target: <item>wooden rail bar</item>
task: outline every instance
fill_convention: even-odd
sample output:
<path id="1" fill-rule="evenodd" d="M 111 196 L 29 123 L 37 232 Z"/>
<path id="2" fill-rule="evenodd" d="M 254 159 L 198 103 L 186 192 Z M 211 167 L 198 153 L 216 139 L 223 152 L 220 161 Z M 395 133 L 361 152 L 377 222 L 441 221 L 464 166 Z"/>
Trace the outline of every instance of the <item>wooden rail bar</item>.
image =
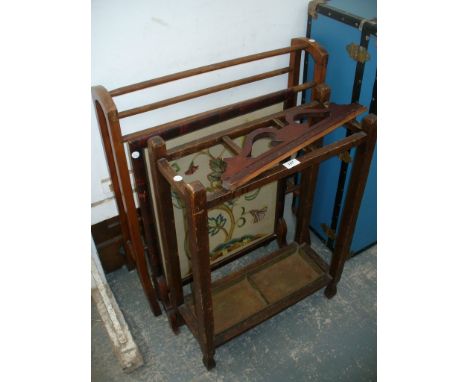
<path id="1" fill-rule="evenodd" d="M 345 124 L 345 126 L 353 132 L 357 132 L 362 131 L 362 128 L 360 123 L 356 120 L 352 120 Z"/>
<path id="2" fill-rule="evenodd" d="M 240 146 L 239 146 L 228 136 L 223 136 L 222 139 L 223 144 L 234 154 L 236 155 L 240 154 L 242 150 Z"/>
<path id="3" fill-rule="evenodd" d="M 136 141 L 132 144 L 142 148 L 146 146 L 146 141 L 150 138 L 156 135 L 160 135 L 163 139 L 168 140 L 229 119 L 282 102 L 293 92 L 299 92 L 309 88 L 312 88 L 317 84 L 313 81 L 296 86 L 250 99 L 200 113 L 177 120 L 122 136 L 122 142 Z"/>
<path id="4" fill-rule="evenodd" d="M 267 245 L 277 237 L 276 233 L 272 233 L 260 239 L 252 244 L 249 243 L 249 246 L 245 247 L 237 252 L 233 253 L 222 259 L 210 265 L 212 271 L 220 268 L 227 264 L 228 264 L 242 257 L 256 249 Z M 193 281 L 193 277 L 190 275 L 183 278 L 182 281 L 183 285 L 189 284 Z"/>
<path id="5" fill-rule="evenodd" d="M 286 124 L 286 123 L 282 121 L 277 118 L 274 118 L 272 121 L 280 128 L 284 127 Z"/>
<path id="6" fill-rule="evenodd" d="M 149 80 L 115 89 L 109 92 L 112 97 L 120 96 L 129 93 L 170 82 L 197 75 L 233 66 L 285 54 L 301 49 L 305 49 L 309 44 L 304 40 L 304 44 L 282 48 L 260 53 L 246 56 L 221 62 L 200 67 L 164 76 Z"/>
<path id="7" fill-rule="evenodd" d="M 242 195 L 267 184 L 289 176 L 310 166 L 311 163 L 319 163 L 350 149 L 360 144 L 367 136 L 365 132 L 360 132 L 351 135 L 339 141 L 317 149 L 300 157 L 300 163 L 289 169 L 281 165 L 279 165 L 267 171 L 255 179 L 233 191 L 225 190 L 224 189 L 207 195 L 207 208 L 210 209 L 235 197 Z M 165 157 L 157 162 L 158 167 L 162 175 L 181 196 L 185 194 L 186 190 L 186 184 L 183 180 L 179 181 L 174 180 L 176 174 Z"/>
<path id="8" fill-rule="evenodd" d="M 174 179 L 177 175 L 176 173 L 170 165 L 166 158 L 158 159 L 157 165 L 161 173 L 166 180 L 172 188 L 174 188 L 183 199 L 187 190 L 186 184 L 183 180 L 177 181 Z"/>
<path id="9" fill-rule="evenodd" d="M 300 163 L 289 169 L 281 165 L 279 165 L 265 172 L 261 175 L 248 183 L 240 187 L 234 191 L 222 190 L 208 195 L 207 206 L 208 209 L 251 191 L 281 178 L 287 177 L 310 166 L 311 163 L 318 163 L 337 155 L 342 152 L 358 145 L 366 138 L 366 133 L 360 132 L 351 135 L 339 141 L 317 149 L 300 157 Z"/>
<path id="10" fill-rule="evenodd" d="M 239 86 L 262 80 L 285 74 L 291 71 L 289 67 L 285 67 L 278 69 L 247 77 L 206 88 L 159 101 L 138 107 L 123 111 L 118 113 L 118 117 L 121 119 L 154 110 L 174 104 L 221 91 L 233 88 Z"/>
<path id="11" fill-rule="evenodd" d="M 211 135 L 207 137 L 203 137 L 188 143 L 180 145 L 167 151 L 167 155 L 166 157 L 169 161 L 183 157 L 222 142 L 223 136 L 228 136 L 232 139 L 245 135 L 258 128 L 270 126 L 285 115 L 285 111 L 283 110 L 249 122 L 241 124 Z M 314 107 L 319 106 L 318 102 L 313 102 L 308 105 Z M 302 106 L 298 106 L 289 110 L 294 110 Z"/>

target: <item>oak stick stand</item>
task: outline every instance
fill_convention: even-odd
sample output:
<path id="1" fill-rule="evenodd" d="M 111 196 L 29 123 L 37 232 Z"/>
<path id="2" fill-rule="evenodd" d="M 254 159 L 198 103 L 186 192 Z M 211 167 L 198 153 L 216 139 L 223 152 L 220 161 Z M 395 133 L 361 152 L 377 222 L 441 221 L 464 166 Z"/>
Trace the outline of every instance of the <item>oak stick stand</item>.
<path id="1" fill-rule="evenodd" d="M 199 343 L 203 354 L 203 362 L 208 370 L 215 366 L 214 354 L 215 348 L 262 322 L 324 287 L 326 297 L 331 298 L 336 294 L 337 288 L 349 250 L 376 140 L 376 117 L 368 114 L 360 125 L 354 118 L 366 109 L 358 104 L 346 105 L 322 104 L 318 102 L 313 102 L 309 105 L 288 109 L 283 117 L 288 122 L 282 126 L 262 127 L 252 130 L 245 126 L 223 136 L 212 135 L 194 143 L 175 148 L 168 152 L 163 139 L 157 136 L 149 140 L 149 146 L 153 179 L 159 186 L 157 201 L 159 210 L 169 211 L 171 189 L 177 193 L 185 203 L 192 269 L 192 294 L 183 296 L 182 281 L 178 267 L 178 255 L 175 243 L 175 226 L 170 213 L 165 222 L 165 255 L 167 277 L 171 286 L 170 292 L 171 304 L 174 308 L 173 325 L 186 324 Z M 297 173 L 301 175 L 300 194 L 294 243 L 286 244 L 283 214 L 284 197 L 277 205 L 276 235 L 279 249 L 242 269 L 212 283 L 209 255 L 208 209 L 276 180 L 280 186 L 284 180 Z M 357 149 L 343 213 L 337 237 L 337 245 L 332 255 L 331 263 L 327 265 L 310 246 L 308 224 L 310 217 L 318 164 L 353 147 Z M 192 151 L 215 144 L 220 141 L 226 142 L 237 155 L 230 159 L 223 178 L 226 188 L 210 194 L 198 180 L 187 184 L 174 170 L 168 162 L 174 158 Z M 255 159 L 249 155 L 254 140 L 266 134 L 273 137 L 274 147 Z M 316 145 L 327 134 L 344 125 L 352 128 L 352 133 L 346 138 L 322 147 Z M 307 150 L 291 167 L 280 163 L 303 148 Z M 246 136 L 243 147 L 234 147 L 233 140 L 237 134 Z M 326 116 L 318 120 L 314 116 L 319 114 Z M 299 122 L 301 116 L 306 121 Z"/>

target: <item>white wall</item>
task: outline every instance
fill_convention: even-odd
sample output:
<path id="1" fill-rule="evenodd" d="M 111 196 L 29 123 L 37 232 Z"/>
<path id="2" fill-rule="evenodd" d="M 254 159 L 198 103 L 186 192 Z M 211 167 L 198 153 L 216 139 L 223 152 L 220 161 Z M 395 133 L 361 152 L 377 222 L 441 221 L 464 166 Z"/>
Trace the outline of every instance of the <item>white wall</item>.
<path id="1" fill-rule="evenodd" d="M 207 0 L 191 1 L 133 0 L 92 0 L 92 85 L 102 85 L 110 89 L 195 67 L 277 48 L 288 46 L 291 38 L 305 36 L 308 0 Z M 286 83 L 286 75 L 241 87 L 242 91 L 226 91 L 124 120 L 122 126 L 125 133 L 147 127 L 237 101 L 284 88 Z M 117 98 L 116 103 L 119 110 L 140 105 L 238 78 L 288 65 L 288 55 L 210 73 Z M 101 181 L 109 177 L 97 125 L 93 110 L 92 127 L 92 202 L 99 205 L 92 208 L 92 225 L 117 214 L 112 195 L 108 190 L 108 184 Z"/>

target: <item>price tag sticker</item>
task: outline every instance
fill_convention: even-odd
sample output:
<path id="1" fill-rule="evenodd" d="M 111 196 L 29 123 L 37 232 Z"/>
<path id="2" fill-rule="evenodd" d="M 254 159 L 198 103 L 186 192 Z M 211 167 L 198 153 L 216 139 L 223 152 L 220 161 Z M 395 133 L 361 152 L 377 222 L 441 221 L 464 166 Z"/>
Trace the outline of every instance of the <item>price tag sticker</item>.
<path id="1" fill-rule="evenodd" d="M 301 164 L 299 163 L 301 162 L 296 159 L 292 159 L 288 161 L 284 163 L 283 162 L 283 167 L 284 166 L 288 169 L 290 169 L 295 166 L 299 164 Z"/>

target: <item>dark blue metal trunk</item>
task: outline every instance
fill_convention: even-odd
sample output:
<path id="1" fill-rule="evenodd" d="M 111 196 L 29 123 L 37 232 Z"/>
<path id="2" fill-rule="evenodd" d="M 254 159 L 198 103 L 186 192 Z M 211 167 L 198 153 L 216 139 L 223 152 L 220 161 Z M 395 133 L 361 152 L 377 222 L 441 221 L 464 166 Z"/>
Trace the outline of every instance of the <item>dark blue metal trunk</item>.
<path id="1" fill-rule="evenodd" d="M 329 52 L 329 60 L 326 83 L 332 88 L 331 101 L 337 103 L 345 103 L 358 102 L 367 107 L 372 112 L 376 114 L 376 65 L 377 61 L 376 32 L 376 0 L 357 0 L 353 1 L 333 0 L 316 7 L 317 18 L 312 18 L 309 14 L 308 37 L 317 40 Z M 310 225 L 313 231 L 321 237 L 332 250 L 334 244 L 333 237 L 339 224 L 352 166 L 352 162 L 348 164 L 336 157 L 321 164 L 319 172 Z M 377 239 L 377 151 L 375 151 L 351 247 L 351 256 L 376 243 Z M 343 128 L 336 131 L 325 138 L 324 145 L 343 138 L 348 132 Z M 312 78 L 313 61 L 306 59 L 304 77 Z M 302 101 L 310 101 L 310 92 L 306 92 Z M 363 56 L 367 56 L 365 61 L 361 63 Z M 353 149 L 350 157 L 354 157 Z"/>

